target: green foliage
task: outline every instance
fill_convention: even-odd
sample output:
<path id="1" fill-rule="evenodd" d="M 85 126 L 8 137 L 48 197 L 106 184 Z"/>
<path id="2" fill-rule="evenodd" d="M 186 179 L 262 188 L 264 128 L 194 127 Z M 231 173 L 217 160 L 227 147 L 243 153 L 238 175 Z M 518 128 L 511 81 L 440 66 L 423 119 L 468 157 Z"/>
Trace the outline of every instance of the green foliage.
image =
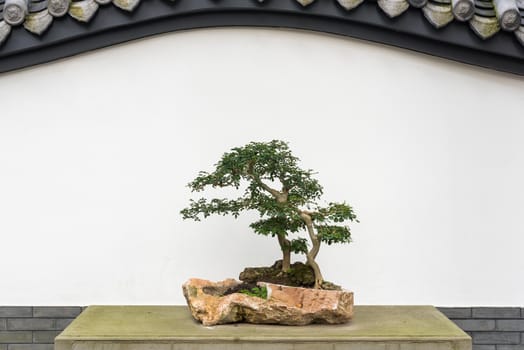
<path id="1" fill-rule="evenodd" d="M 292 252 L 295 253 L 306 253 L 308 249 L 307 240 L 304 238 L 298 238 L 291 240 L 291 242 L 290 247 Z"/>
<path id="2" fill-rule="evenodd" d="M 267 290 L 266 286 L 261 286 L 263 287 L 254 287 L 249 290 L 248 289 L 244 289 L 240 290 L 240 294 L 241 293 L 251 296 L 267 299 Z"/>
<path id="3" fill-rule="evenodd" d="M 240 188 L 242 181 L 246 181 L 248 185 L 242 197 L 233 200 L 217 199 L 209 201 L 204 198 L 190 202 L 190 206 L 181 212 L 185 219 L 199 220 L 213 214 L 238 216 L 240 211 L 252 209 L 258 211 L 263 216 L 297 216 L 292 207 L 314 203 L 322 195 L 322 188 L 316 179 L 312 179 L 313 171 L 301 169 L 298 165 L 299 158 L 293 156 L 287 144 L 282 141 L 274 140 L 268 143 L 252 142 L 243 147 L 234 148 L 229 152 L 225 153 L 215 166 L 215 170 L 211 172 L 202 172 L 188 185 L 194 193 L 201 191 L 208 187 L 217 188 L 229 187 Z M 287 193 L 286 205 L 276 200 L 267 190 L 264 182 L 279 182 L 282 187 L 281 191 Z"/>
<path id="4" fill-rule="evenodd" d="M 345 226 L 325 225 L 317 225 L 316 227 L 320 240 L 330 245 L 334 243 L 351 243 L 351 233 L 349 227 Z"/>
<path id="5" fill-rule="evenodd" d="M 209 201 L 201 197 L 198 201 L 190 200 L 190 207 L 183 209 L 181 213 L 184 219 L 193 219 L 196 221 L 200 221 L 200 214 L 205 218 L 213 214 L 228 215 L 232 215 L 236 218 L 239 216 L 241 211 L 245 209 L 246 205 L 245 200 L 241 199 L 233 200 L 215 198 Z"/>
<path id="6" fill-rule="evenodd" d="M 321 241 L 330 245 L 334 243 L 351 243 L 351 233 L 349 227 L 345 225 L 339 225 L 344 222 L 351 221 L 358 222 L 356 215 L 353 211 L 352 207 L 345 203 L 329 203 L 327 207 L 319 207 L 312 216 L 318 236 Z"/>
<path id="7" fill-rule="evenodd" d="M 273 237 L 277 235 L 281 235 L 285 236 L 291 232 L 298 232 L 304 227 L 304 223 L 298 217 L 280 216 L 275 217 L 271 217 L 266 219 L 262 219 L 249 225 L 257 234 L 266 235 L 270 235 Z"/>
<path id="8" fill-rule="evenodd" d="M 316 211 L 312 216 L 313 220 L 317 222 L 329 222 L 340 223 L 346 221 L 354 221 L 358 222 L 351 206 L 350 206 L 344 202 L 342 203 L 335 203 L 331 202 L 333 203 L 329 203 L 327 207 L 318 207 Z"/>
<path id="9" fill-rule="evenodd" d="M 301 214 L 307 213 L 310 217 L 318 239 L 313 240 L 317 245 L 319 241 L 330 245 L 334 243 L 351 243 L 351 233 L 349 227 L 343 223 L 358 221 L 352 207 L 345 203 L 330 203 L 326 206 L 319 206 L 318 202 L 323 192 L 322 186 L 313 178 L 314 172 L 310 170 L 303 170 L 298 165 L 299 159 L 292 154 L 286 142 L 275 140 L 268 142 L 252 142 L 242 147 L 237 147 L 224 154 L 211 172 L 201 172 L 188 186 L 194 192 L 200 192 L 207 188 L 217 188 L 232 187 L 240 190 L 241 185 L 245 189 L 240 197 L 233 199 L 221 198 L 190 200 L 189 206 L 181 211 L 183 218 L 199 221 L 213 214 L 239 216 L 242 211 L 254 210 L 259 213 L 261 219 L 249 225 L 257 234 L 279 238 L 279 243 L 283 251 L 306 254 L 308 250 L 307 240 L 303 238 L 287 239 L 290 233 L 305 232 L 306 224 Z M 307 211 L 303 208 L 315 208 Z"/>

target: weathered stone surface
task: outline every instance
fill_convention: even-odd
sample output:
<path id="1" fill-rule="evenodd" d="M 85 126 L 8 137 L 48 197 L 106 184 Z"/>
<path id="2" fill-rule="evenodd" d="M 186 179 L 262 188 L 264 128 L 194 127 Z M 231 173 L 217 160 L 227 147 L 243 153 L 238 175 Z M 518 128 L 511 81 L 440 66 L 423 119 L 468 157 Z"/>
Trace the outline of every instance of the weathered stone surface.
<path id="1" fill-rule="evenodd" d="M 231 278 L 220 282 L 215 282 L 199 279 L 191 279 L 183 285 L 183 291 L 193 317 L 206 326 L 238 322 L 265 324 L 304 325 L 315 323 L 339 324 L 348 322 L 353 314 L 353 293 L 348 291 L 323 290 L 284 286 L 261 282 L 259 285 L 267 286 L 268 294 L 267 299 L 239 293 L 224 295 L 226 290 L 235 288 L 241 283 Z"/>
<path id="2" fill-rule="evenodd" d="M 195 321 L 186 306 L 90 306 L 65 330 L 55 340 L 55 350 L 226 350 L 400 350 L 471 350 L 471 338 L 432 306 L 360 306 L 354 306 L 354 317 L 351 322 L 339 325 L 310 325 L 301 327 L 266 325 L 240 324 L 203 327 Z M 478 350 L 495 350 L 481 348 Z"/>

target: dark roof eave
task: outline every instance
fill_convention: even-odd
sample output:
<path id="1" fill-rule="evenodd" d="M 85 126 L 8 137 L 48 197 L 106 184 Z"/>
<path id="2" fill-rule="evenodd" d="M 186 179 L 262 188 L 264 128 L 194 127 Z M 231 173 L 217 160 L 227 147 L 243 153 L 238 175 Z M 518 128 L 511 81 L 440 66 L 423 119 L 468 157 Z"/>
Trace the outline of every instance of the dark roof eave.
<path id="1" fill-rule="evenodd" d="M 83 52 L 165 32 L 188 29 L 229 26 L 281 27 L 310 30 L 347 36 L 395 46 L 479 66 L 524 76 L 524 47 L 517 42 L 513 33 L 501 32 L 487 40 L 482 40 L 471 31 L 466 23 L 455 21 L 440 29 L 436 29 L 425 19 L 420 9 L 410 8 L 398 17 L 392 19 L 376 9 L 377 3 L 368 0 L 352 11 L 345 11 L 333 1 L 318 0 L 306 8 L 292 0 L 268 1 L 262 4 L 252 0 L 196 0 L 186 1 L 146 0 L 134 12 L 129 13 L 110 5 L 101 7 L 95 17 L 87 24 L 81 23 L 68 16 L 57 18 L 51 27 L 41 36 L 34 35 L 20 27 L 13 28 L 10 40 L 6 41 L 0 51 L 0 73 L 54 60 Z"/>

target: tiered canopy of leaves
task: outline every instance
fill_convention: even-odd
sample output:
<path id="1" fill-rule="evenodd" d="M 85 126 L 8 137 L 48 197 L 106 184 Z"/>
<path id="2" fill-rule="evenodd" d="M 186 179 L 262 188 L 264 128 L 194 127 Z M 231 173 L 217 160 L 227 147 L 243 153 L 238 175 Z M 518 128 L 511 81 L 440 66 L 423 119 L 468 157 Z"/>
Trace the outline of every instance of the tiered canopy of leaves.
<path id="1" fill-rule="evenodd" d="M 329 203 L 329 205 L 324 208 L 318 207 L 316 212 L 311 215 L 320 240 L 330 245 L 334 243 L 347 243 L 351 242 L 351 235 L 349 227 L 341 224 L 348 221 L 358 221 L 352 207 L 345 203 Z"/>
<path id="2" fill-rule="evenodd" d="M 233 200 L 216 198 L 211 200 L 201 199 L 197 201 L 191 200 L 189 208 L 183 210 L 182 214 L 185 219 L 191 218 L 197 221 L 212 214 L 231 215 L 237 217 L 241 211 L 250 209 L 257 210 L 261 216 L 278 217 L 286 216 L 294 220 L 300 220 L 294 208 L 314 203 L 322 194 L 322 188 L 316 179 L 312 178 L 313 170 L 303 170 L 296 165 L 299 159 L 292 155 L 286 143 L 282 141 L 274 140 L 268 143 L 253 142 L 243 147 L 238 147 L 223 155 L 220 161 L 216 164 L 213 172 L 200 172 L 198 177 L 188 185 L 193 191 L 201 191 L 208 187 L 233 187 L 239 189 L 244 179 L 248 184 L 243 196 Z M 269 189 L 273 183 L 279 183 L 281 190 Z M 280 197 L 275 200 L 275 192 L 279 192 Z M 260 234 L 268 230 L 261 229 Z"/>
<path id="3" fill-rule="evenodd" d="M 300 169 L 296 163 L 300 160 L 292 154 L 285 142 L 275 140 L 268 143 L 253 142 L 243 147 L 234 148 L 229 152 L 224 154 L 212 173 L 200 172 L 198 177 L 188 185 L 194 191 L 201 191 L 209 186 L 213 188 L 231 186 L 239 189 L 243 180 L 248 184 L 242 196 L 235 199 L 217 198 L 209 200 L 202 198 L 196 201 L 190 200 L 190 207 L 183 210 L 182 214 L 185 219 L 189 218 L 199 221 L 201 217 L 207 217 L 212 214 L 229 215 L 236 217 L 244 210 L 257 210 L 262 219 L 250 225 L 257 234 L 276 236 L 277 235 L 286 236 L 290 233 L 296 233 L 304 228 L 304 224 L 297 212 L 297 207 L 310 204 L 321 196 L 322 188 L 316 180 L 312 178 L 313 171 Z M 307 249 L 305 238 L 290 241 L 289 247 L 292 251 L 299 252 Z M 281 186 L 281 190 L 270 189 L 276 183 Z"/>

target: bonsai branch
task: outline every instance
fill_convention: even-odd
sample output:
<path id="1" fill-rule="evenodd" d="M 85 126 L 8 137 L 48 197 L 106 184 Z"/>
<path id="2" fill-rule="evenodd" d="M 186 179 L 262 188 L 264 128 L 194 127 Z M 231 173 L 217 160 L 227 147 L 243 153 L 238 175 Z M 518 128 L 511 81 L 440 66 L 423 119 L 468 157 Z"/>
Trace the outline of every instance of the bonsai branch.
<path id="1" fill-rule="evenodd" d="M 315 289 L 321 288 L 324 281 L 319 267 L 315 260 L 318 254 L 320 247 L 321 242 L 317 234 L 315 233 L 313 225 L 313 221 L 311 217 L 310 212 L 305 211 L 301 211 L 299 215 L 305 223 L 312 245 L 312 249 L 310 251 L 306 252 L 307 262 L 313 269 L 315 273 Z"/>
<path id="2" fill-rule="evenodd" d="M 271 194 L 277 201 L 277 203 L 286 203 L 287 201 L 288 196 L 288 192 L 286 191 L 281 192 L 277 190 L 272 188 L 268 185 L 263 182 L 258 176 L 256 176 L 248 171 L 248 176 L 254 181 L 262 188 Z"/>

